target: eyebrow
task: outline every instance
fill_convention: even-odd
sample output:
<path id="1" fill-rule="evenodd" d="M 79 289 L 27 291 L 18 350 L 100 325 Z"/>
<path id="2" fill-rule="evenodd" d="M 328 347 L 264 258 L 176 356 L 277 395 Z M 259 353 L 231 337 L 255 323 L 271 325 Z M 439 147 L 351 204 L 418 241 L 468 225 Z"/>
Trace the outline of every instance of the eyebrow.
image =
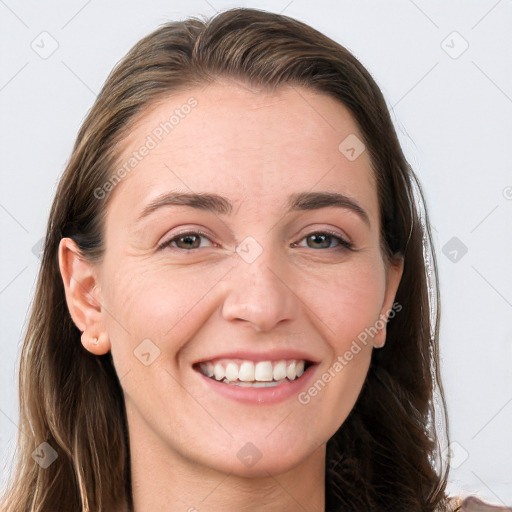
<path id="1" fill-rule="evenodd" d="M 159 196 L 145 206 L 138 218 L 137 222 L 146 217 L 159 208 L 167 206 L 182 205 L 203 210 L 208 211 L 221 215 L 227 215 L 231 213 L 233 206 L 230 200 L 220 195 L 211 193 L 194 193 L 168 192 Z M 313 210 L 329 207 L 336 207 L 350 210 L 356 213 L 370 228 L 370 222 L 369 217 L 365 210 L 353 199 L 343 194 L 332 192 L 304 192 L 290 195 L 287 205 L 287 212 Z"/>

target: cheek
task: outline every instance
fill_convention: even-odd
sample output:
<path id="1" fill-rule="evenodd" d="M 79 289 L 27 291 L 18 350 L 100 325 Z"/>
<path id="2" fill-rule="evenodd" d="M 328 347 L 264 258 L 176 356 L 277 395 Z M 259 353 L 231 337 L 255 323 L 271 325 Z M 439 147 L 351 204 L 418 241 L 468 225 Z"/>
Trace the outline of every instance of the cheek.
<path id="1" fill-rule="evenodd" d="M 374 326 L 379 317 L 385 294 L 385 272 L 382 262 L 375 258 L 367 261 L 352 265 L 340 266 L 333 271 L 321 275 L 309 276 L 301 285 L 302 295 L 311 310 L 322 320 L 323 326 L 322 331 L 332 346 L 338 351 L 344 350 L 346 345 L 367 329 Z"/>
<path id="2" fill-rule="evenodd" d="M 361 262 L 353 265 L 339 266 L 336 271 L 322 277 L 317 275 L 303 284 L 302 294 L 310 310 L 316 313 L 310 317 L 316 318 L 315 322 L 318 329 L 329 346 L 331 355 L 319 369 L 318 379 L 299 398 L 299 402 L 308 407 L 317 407 L 323 411 L 331 411 L 328 415 L 318 413 L 316 421 L 333 435 L 352 410 L 363 386 L 369 367 L 372 351 L 371 329 L 379 318 L 385 291 L 385 273 L 381 262 L 376 258 L 372 261 Z"/>
<path id="3" fill-rule="evenodd" d="M 205 318 L 212 311 L 204 311 L 208 304 L 208 296 L 230 268 L 213 268 L 201 271 L 196 269 L 132 260 L 120 266 L 106 266 L 105 276 L 110 276 L 105 281 L 105 302 L 107 311 L 104 317 L 112 344 L 112 353 L 117 355 L 117 359 L 125 359 L 129 364 L 133 364 L 133 353 L 143 340 L 151 340 L 161 352 L 161 356 L 174 357 L 174 350 L 169 351 L 170 345 L 176 349 L 190 337 L 193 330 L 200 327 Z M 159 362 L 165 358 L 159 356 Z"/>

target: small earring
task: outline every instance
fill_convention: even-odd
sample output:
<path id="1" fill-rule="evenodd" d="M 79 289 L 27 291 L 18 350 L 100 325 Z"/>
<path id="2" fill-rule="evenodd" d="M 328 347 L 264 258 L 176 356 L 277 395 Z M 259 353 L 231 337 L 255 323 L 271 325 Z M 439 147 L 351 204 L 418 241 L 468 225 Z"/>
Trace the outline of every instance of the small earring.
<path id="1" fill-rule="evenodd" d="M 98 345 L 99 341 L 100 340 L 96 337 L 95 337 L 91 339 L 91 341 L 94 345 Z"/>

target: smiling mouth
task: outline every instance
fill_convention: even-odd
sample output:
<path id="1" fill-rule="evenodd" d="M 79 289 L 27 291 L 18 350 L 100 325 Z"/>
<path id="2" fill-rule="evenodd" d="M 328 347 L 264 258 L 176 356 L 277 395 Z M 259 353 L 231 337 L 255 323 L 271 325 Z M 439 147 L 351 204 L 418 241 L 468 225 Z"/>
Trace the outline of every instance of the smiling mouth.
<path id="1" fill-rule="evenodd" d="M 298 360 L 261 361 L 254 363 L 253 361 L 235 360 L 208 361 L 194 364 L 193 368 L 207 377 L 225 384 L 243 387 L 275 387 L 285 383 L 300 379 L 302 376 L 314 363 L 304 360 Z"/>

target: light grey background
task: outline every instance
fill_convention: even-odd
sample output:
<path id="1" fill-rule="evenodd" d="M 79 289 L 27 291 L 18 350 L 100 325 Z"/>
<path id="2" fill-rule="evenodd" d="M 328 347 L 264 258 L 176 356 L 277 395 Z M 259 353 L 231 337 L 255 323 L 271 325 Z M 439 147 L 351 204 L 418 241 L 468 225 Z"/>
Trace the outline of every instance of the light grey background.
<path id="1" fill-rule="evenodd" d="M 1 241 L 0 296 L 1 325 L 0 352 L 0 482 L 3 486 L 14 449 L 18 415 L 17 388 L 18 357 L 39 264 L 36 245 L 43 235 L 56 184 L 71 152 L 77 130 L 109 72 L 135 42 L 165 21 L 242 6 L 278 11 L 307 23 L 349 48 L 373 74 L 387 100 L 406 155 L 423 182 L 433 226 L 440 270 L 442 302 L 441 348 L 443 377 L 448 403 L 454 464 L 450 477 L 450 492 L 470 491 L 492 502 L 512 505 L 512 271 L 512 169 L 510 148 L 512 139 L 512 0 L 454 1 L 449 2 L 416 0 L 372 1 L 297 0 L 237 2 L 219 0 L 122 2 L 90 0 L 56 1 L 0 0 L 0 166 L 1 172 L 0 205 Z M 51 56 L 52 45 L 59 45 Z"/>

